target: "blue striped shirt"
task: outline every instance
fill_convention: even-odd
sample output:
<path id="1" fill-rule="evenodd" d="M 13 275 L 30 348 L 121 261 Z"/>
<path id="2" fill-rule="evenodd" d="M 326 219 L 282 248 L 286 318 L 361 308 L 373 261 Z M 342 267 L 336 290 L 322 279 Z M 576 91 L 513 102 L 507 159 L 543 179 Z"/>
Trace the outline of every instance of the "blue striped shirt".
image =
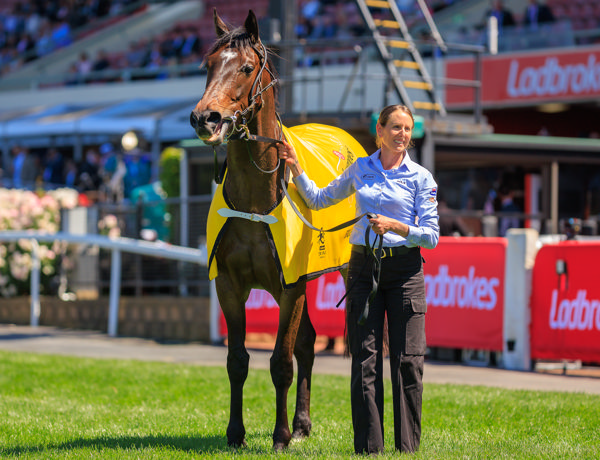
<path id="1" fill-rule="evenodd" d="M 371 212 L 395 219 L 409 225 L 409 235 L 405 238 L 393 232 L 385 232 L 383 245 L 389 247 L 400 246 L 434 248 L 439 241 L 439 231 L 437 207 L 437 184 L 428 170 L 411 160 L 407 152 L 400 166 L 389 170 L 384 169 L 380 160 L 380 150 L 367 157 L 360 157 L 339 176 L 328 185 L 321 189 L 304 173 L 293 179 L 302 197 L 310 209 L 318 210 L 335 204 L 356 192 L 356 215 Z M 365 245 L 365 232 L 369 222 L 365 216 L 355 224 L 350 237 L 350 244 Z M 369 244 L 372 245 L 376 235 L 371 231 Z"/>

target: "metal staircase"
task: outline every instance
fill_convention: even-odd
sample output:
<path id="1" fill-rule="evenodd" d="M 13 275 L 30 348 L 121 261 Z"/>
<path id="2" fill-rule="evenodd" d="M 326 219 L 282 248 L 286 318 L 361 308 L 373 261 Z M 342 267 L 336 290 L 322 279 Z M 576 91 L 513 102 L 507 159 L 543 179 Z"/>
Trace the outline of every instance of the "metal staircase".
<path id="1" fill-rule="evenodd" d="M 394 0 L 356 0 L 362 15 L 371 32 L 380 55 L 396 91 L 402 102 L 414 112 L 418 110 L 425 111 L 432 115 L 446 116 L 446 110 L 436 94 L 433 81 L 415 44 L 404 19 Z M 446 46 L 436 26 L 424 0 L 416 0 L 431 32 L 431 36 L 436 42 L 438 47 L 445 52 Z"/>

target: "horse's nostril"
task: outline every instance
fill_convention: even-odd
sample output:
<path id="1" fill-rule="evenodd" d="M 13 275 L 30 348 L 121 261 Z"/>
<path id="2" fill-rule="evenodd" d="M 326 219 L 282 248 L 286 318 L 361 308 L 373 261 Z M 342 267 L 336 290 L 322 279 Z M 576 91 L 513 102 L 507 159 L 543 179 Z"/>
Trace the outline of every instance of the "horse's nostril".
<path id="1" fill-rule="evenodd" d="M 207 118 L 207 122 L 216 124 L 220 122 L 221 120 L 221 114 L 218 112 L 210 112 L 209 116 Z"/>
<path id="2" fill-rule="evenodd" d="M 190 124 L 192 127 L 192 128 L 196 129 L 198 125 L 198 118 L 194 112 L 191 112 L 190 117 Z"/>

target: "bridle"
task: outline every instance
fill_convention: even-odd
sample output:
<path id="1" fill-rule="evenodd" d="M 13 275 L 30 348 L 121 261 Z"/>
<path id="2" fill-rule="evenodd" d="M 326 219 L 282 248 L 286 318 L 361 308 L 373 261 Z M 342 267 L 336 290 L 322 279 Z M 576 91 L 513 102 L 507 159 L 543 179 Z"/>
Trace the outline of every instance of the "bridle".
<path id="1" fill-rule="evenodd" d="M 254 47 L 253 49 L 257 54 L 261 63 L 261 67 L 254 80 L 248 100 L 248 107 L 241 111 L 237 110 L 232 117 L 224 117 L 223 120 L 230 120 L 232 123 L 232 131 L 227 137 L 228 141 L 234 134 L 238 134 L 243 132 L 249 134 L 247 126 L 247 123 L 251 121 L 255 114 L 255 108 L 259 97 L 270 88 L 275 86 L 278 82 L 278 80 L 273 73 L 267 66 L 267 52 L 266 48 L 262 42 L 260 42 L 262 53 L 259 53 Z M 271 77 L 271 82 L 262 89 L 262 76 L 265 69 Z M 237 119 L 241 117 L 241 123 L 236 126 Z M 249 112 L 252 112 L 250 118 L 247 117 Z"/>
<path id="2" fill-rule="evenodd" d="M 248 123 L 255 117 L 257 101 L 262 94 L 277 84 L 278 80 L 267 64 L 267 49 L 261 41 L 260 43 L 262 54 L 254 48 L 253 49 L 258 55 L 261 66 L 252 85 L 248 101 L 248 106 L 243 110 L 236 110 L 232 116 L 223 118 L 223 121 L 231 121 L 231 131 L 226 135 L 226 140 L 240 140 L 274 143 L 280 143 L 282 140 L 282 131 L 280 131 L 280 138 L 278 139 L 252 134 L 249 132 Z M 271 170 L 264 170 L 257 164 L 253 158 L 247 142 L 246 147 L 252 164 L 259 172 L 266 174 L 274 174 L 280 167 L 281 161 L 279 158 L 276 166 Z M 265 69 L 271 77 L 270 83 L 263 88 L 262 85 L 262 76 Z M 223 179 L 217 176 L 217 168 L 215 168 L 215 180 L 218 184 Z M 281 120 L 279 115 L 276 111 L 276 118 L 281 126 Z M 217 162 L 216 150 L 213 146 L 213 150 L 215 157 L 215 165 Z"/>

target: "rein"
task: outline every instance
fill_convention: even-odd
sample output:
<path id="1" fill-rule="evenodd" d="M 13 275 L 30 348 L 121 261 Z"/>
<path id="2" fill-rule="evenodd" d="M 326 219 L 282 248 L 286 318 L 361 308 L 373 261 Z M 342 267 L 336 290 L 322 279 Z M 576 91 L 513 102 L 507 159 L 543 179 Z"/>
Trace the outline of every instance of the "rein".
<path id="1" fill-rule="evenodd" d="M 293 201 L 289 195 L 285 181 L 283 177 L 281 179 L 281 183 L 284 193 L 290 204 L 292 208 L 296 214 L 306 226 L 319 233 L 330 232 L 334 232 L 350 226 L 354 224 L 364 217 L 371 213 L 364 213 L 348 221 L 330 228 L 328 229 L 318 228 L 311 224 L 302 214 L 297 208 Z"/>

